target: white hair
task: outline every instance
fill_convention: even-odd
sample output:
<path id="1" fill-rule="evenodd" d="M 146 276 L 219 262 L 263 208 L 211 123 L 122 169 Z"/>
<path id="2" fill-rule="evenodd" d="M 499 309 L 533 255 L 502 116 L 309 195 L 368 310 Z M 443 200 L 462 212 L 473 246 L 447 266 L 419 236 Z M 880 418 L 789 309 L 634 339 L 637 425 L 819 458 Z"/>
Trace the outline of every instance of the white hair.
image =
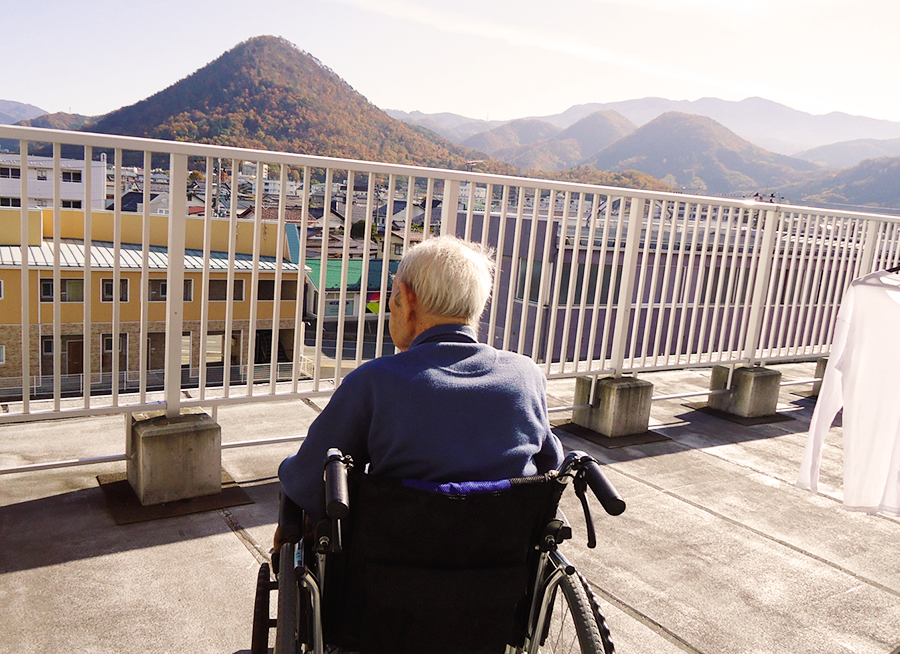
<path id="1" fill-rule="evenodd" d="M 491 251 L 478 244 L 470 243 L 452 236 L 439 236 L 425 241 L 409 250 L 401 259 L 393 284 L 402 283 L 410 287 L 416 295 L 422 310 L 431 315 L 462 320 L 465 324 L 476 325 L 491 294 L 493 284 L 494 264 Z"/>

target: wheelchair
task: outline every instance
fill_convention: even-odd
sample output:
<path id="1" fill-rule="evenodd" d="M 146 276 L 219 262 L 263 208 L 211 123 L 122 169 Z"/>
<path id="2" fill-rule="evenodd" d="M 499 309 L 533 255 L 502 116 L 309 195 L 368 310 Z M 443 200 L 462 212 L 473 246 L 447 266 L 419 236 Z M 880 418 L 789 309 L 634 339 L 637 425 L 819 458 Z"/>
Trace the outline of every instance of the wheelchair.
<path id="1" fill-rule="evenodd" d="M 559 543 L 572 537 L 572 530 L 557 506 L 566 487 L 572 484 L 584 510 L 589 548 L 597 545 L 587 495 L 589 487 L 610 515 L 620 515 L 626 505 L 603 474 L 597 461 L 582 451 L 569 452 L 558 470 L 539 476 L 488 482 L 430 483 L 360 474 L 350 458 L 333 448 L 325 459 L 326 518 L 314 526 L 306 524 L 304 512 L 282 495 L 278 526 L 285 545 L 271 557 L 276 580 L 272 580 L 269 563 L 260 566 L 255 598 L 251 654 L 268 654 L 270 631 L 275 629 L 274 654 L 357 652 L 364 654 L 529 654 L 553 652 L 615 653 L 610 634 L 591 586 L 558 549 Z M 271 594 L 277 591 L 276 618 L 271 617 Z"/>

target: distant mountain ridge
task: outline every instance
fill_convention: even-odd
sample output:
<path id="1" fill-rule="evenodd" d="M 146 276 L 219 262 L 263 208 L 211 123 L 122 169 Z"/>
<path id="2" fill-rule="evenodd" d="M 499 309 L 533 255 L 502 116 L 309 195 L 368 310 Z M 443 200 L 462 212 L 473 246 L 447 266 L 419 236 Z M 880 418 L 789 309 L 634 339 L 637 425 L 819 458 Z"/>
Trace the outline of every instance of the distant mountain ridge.
<path id="1" fill-rule="evenodd" d="M 853 167 L 838 171 L 830 170 L 807 181 L 785 186 L 778 191 L 787 197 L 802 198 L 804 202 L 820 205 L 835 206 L 842 208 L 860 208 L 864 206 L 875 208 L 900 208 L 900 157 L 883 157 L 874 159 L 868 159 Z"/>
<path id="2" fill-rule="evenodd" d="M 777 153 L 791 155 L 819 146 L 837 142 L 868 138 L 883 139 L 900 138 L 900 122 L 881 120 L 835 112 L 824 115 L 815 115 L 793 109 L 784 105 L 760 98 L 747 98 L 737 102 L 705 97 L 695 101 L 674 101 L 661 98 L 646 98 L 618 102 L 577 105 L 559 114 L 537 118 L 563 127 L 597 110 L 615 110 L 640 126 L 667 112 L 674 111 L 705 116 L 715 120 L 748 141 Z"/>
<path id="3" fill-rule="evenodd" d="M 97 117 L 93 117 L 76 114 L 72 114 L 61 112 L 50 114 L 44 114 L 37 117 L 18 121 L 16 124 L 27 126 L 50 129 L 73 130 L 77 130 L 97 120 Z"/>
<path id="4" fill-rule="evenodd" d="M 900 156 L 900 138 L 883 140 L 875 139 L 862 139 L 830 144 L 811 149 L 794 156 L 830 168 L 848 168 L 853 167 L 868 159 Z"/>
<path id="5" fill-rule="evenodd" d="M 463 144 L 483 150 L 520 170 L 556 172 L 579 167 L 602 148 L 635 130 L 635 125 L 616 111 L 598 111 L 589 115 L 563 130 L 547 122 L 534 119 L 525 119 L 514 121 L 467 139 Z"/>
<path id="6" fill-rule="evenodd" d="M 817 166 L 809 162 L 766 151 L 741 138 L 709 117 L 669 111 L 600 151 L 588 164 L 603 170 L 618 171 L 633 169 L 639 170 L 672 185 L 693 192 L 723 195 L 745 193 L 778 186 L 801 179 L 804 174 L 815 170 Z"/>
<path id="7" fill-rule="evenodd" d="M 407 123 L 427 128 L 455 143 L 460 144 L 471 136 L 500 126 L 511 121 L 486 120 L 474 119 L 447 112 L 428 114 L 418 111 L 409 112 L 393 109 L 384 109 L 385 113 L 398 120 Z"/>
<path id="8" fill-rule="evenodd" d="M 0 100 L 0 124 L 13 124 L 23 120 L 31 119 L 46 114 L 46 111 L 36 106 L 19 102 L 6 100 Z"/>
<path id="9" fill-rule="evenodd" d="M 673 111 L 706 116 L 715 120 L 751 143 L 780 154 L 793 155 L 824 145 L 862 139 L 889 139 L 900 138 L 900 122 L 875 119 L 836 112 L 823 115 L 813 115 L 761 98 L 749 98 L 739 101 L 728 101 L 715 98 L 704 98 L 694 101 L 678 101 L 655 97 L 604 103 L 588 103 L 573 106 L 558 114 L 528 117 L 549 123 L 563 129 L 597 111 L 616 111 L 639 127 L 665 113 Z M 470 130 L 477 125 L 482 125 L 482 131 L 493 129 L 496 125 L 452 114 L 440 114 L 455 117 L 452 123 L 422 112 L 394 112 L 395 117 L 419 124 L 432 123 L 428 126 L 452 141 L 462 143 L 453 136 L 458 125 L 466 124 Z"/>

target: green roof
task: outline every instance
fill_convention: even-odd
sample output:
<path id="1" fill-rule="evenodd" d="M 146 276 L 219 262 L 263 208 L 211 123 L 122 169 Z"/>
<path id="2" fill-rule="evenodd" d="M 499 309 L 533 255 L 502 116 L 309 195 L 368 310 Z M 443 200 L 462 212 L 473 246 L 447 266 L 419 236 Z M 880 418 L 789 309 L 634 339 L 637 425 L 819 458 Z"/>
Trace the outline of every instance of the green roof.
<path id="1" fill-rule="evenodd" d="M 339 291 L 341 287 L 342 266 L 345 262 L 347 266 L 347 291 L 360 291 L 363 263 L 362 259 L 327 259 L 326 291 Z M 379 290 L 381 286 L 381 278 L 384 260 L 380 259 L 369 260 L 369 268 L 367 282 L 367 291 L 373 291 Z M 307 259 L 305 263 L 312 270 L 306 275 L 318 292 L 321 270 L 321 259 Z M 399 264 L 399 260 L 390 260 L 387 290 L 391 289 L 392 279 Z"/>

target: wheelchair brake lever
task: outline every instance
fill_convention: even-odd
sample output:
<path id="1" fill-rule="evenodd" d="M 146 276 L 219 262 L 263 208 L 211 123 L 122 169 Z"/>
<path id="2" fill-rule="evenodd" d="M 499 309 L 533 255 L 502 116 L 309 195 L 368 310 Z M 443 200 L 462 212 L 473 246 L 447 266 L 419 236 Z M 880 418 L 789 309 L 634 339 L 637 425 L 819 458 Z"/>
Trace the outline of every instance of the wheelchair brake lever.
<path id="1" fill-rule="evenodd" d="M 574 488 L 577 496 L 581 502 L 584 513 L 588 539 L 587 547 L 591 549 L 596 548 L 596 534 L 591 512 L 586 492 L 587 488 L 587 482 L 584 476 L 580 474 L 575 477 L 574 484 Z"/>

